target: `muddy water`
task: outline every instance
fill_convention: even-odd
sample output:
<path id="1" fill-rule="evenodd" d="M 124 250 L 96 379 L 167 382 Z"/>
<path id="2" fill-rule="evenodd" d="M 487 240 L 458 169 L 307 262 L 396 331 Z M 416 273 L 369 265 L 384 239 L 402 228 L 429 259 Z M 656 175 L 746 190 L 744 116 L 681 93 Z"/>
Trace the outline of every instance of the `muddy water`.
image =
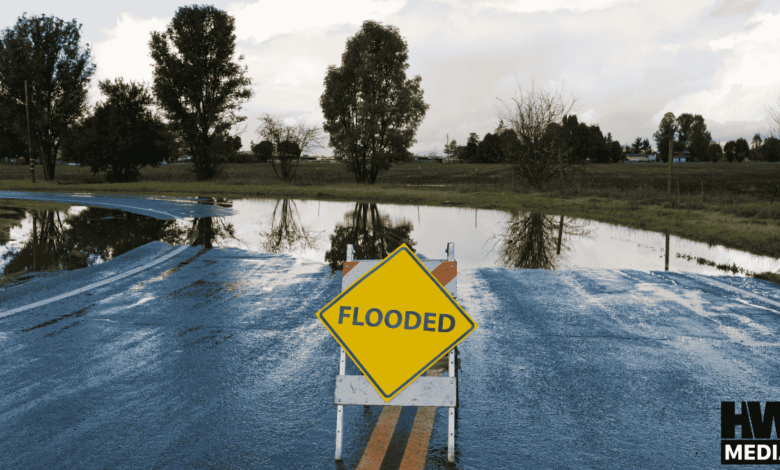
<path id="1" fill-rule="evenodd" d="M 13 216 L 15 223 L 8 236 L 0 239 L 0 273 L 24 280 L 24 273 L 81 268 L 106 261 L 152 241 L 160 240 L 172 244 L 190 243 L 208 248 L 224 246 L 237 247 L 257 252 L 283 254 L 328 263 L 334 269 L 340 269 L 345 257 L 347 243 L 355 246 L 357 259 L 383 258 L 403 242 L 427 258 L 443 258 L 447 242 L 455 242 L 456 256 L 462 268 L 501 267 L 559 270 L 577 267 L 631 269 L 644 271 L 669 270 L 713 275 L 736 274 L 780 270 L 780 260 L 691 241 L 659 233 L 633 229 L 586 220 L 539 213 L 511 213 L 500 211 L 442 207 L 290 200 L 240 200 L 203 201 L 232 207 L 236 215 L 228 217 L 191 218 L 180 220 L 165 220 L 104 208 L 74 206 L 67 212 L 17 210 Z"/>

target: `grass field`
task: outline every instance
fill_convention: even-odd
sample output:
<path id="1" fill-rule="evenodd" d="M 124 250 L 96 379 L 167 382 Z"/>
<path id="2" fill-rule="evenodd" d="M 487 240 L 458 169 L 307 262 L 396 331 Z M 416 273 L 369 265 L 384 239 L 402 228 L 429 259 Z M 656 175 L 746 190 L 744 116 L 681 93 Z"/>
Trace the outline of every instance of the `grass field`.
<path id="1" fill-rule="evenodd" d="M 107 184 L 103 175 L 93 176 L 87 167 L 58 166 L 56 182 L 41 182 L 40 168 L 36 185 L 29 182 L 29 167 L 0 165 L 0 190 L 76 191 L 141 194 L 316 199 L 407 204 L 450 205 L 512 211 L 535 210 L 662 232 L 712 244 L 718 244 L 780 259 L 780 190 L 780 164 L 678 164 L 673 167 L 673 196 L 667 194 L 667 166 L 660 164 L 628 164 L 588 165 L 577 169 L 567 176 L 562 190 L 557 179 L 538 191 L 514 184 L 511 168 L 508 164 L 483 165 L 420 163 L 400 164 L 381 174 L 375 186 L 356 184 L 343 165 L 335 163 L 302 163 L 292 184 L 279 182 L 269 164 L 232 164 L 213 182 L 196 182 L 189 163 L 142 169 L 140 182 Z"/>

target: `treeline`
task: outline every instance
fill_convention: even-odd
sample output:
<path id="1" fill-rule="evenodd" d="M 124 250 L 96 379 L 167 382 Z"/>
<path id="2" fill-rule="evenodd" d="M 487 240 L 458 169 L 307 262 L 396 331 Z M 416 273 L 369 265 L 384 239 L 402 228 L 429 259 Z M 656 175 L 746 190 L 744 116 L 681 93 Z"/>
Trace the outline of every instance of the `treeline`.
<path id="1" fill-rule="evenodd" d="M 567 155 L 574 155 L 573 159 L 581 162 L 608 163 L 620 162 L 623 157 L 623 149 L 619 141 L 613 139 L 611 133 L 604 135 L 598 125 L 588 125 L 579 121 L 576 115 L 564 115 L 560 123 L 549 123 L 545 130 L 544 140 L 549 141 L 545 145 L 557 144 L 565 146 Z M 458 145 L 455 139 L 445 145 L 444 153 L 448 156 L 469 163 L 509 163 L 516 160 L 518 152 L 522 152 L 522 145 L 515 130 L 506 127 L 504 121 L 500 120 L 498 126 L 493 133 L 487 133 L 481 141 L 476 133 L 471 133 L 465 145 Z M 637 152 L 647 146 L 649 152 L 649 142 L 639 139 Z"/>
<path id="2" fill-rule="evenodd" d="M 238 112 L 253 94 L 246 67 L 240 64 L 242 57 L 235 58 L 235 18 L 212 6 L 193 5 L 179 8 L 174 19 L 163 32 L 152 32 L 149 46 L 154 65 L 154 79 L 151 85 L 118 78 L 99 82 L 104 99 L 91 110 L 87 103 L 87 91 L 96 67 L 89 46 L 81 43 L 80 24 L 45 15 L 21 16 L 13 27 L 6 28 L 0 36 L 0 155 L 24 156 L 41 162 L 46 180 L 54 180 L 57 158 L 90 166 L 94 173 L 106 171 L 108 181 L 129 181 L 137 179 L 140 167 L 183 158 L 191 161 L 198 181 L 216 177 L 222 163 L 236 157 L 242 141 L 235 133 L 236 126 L 245 120 Z"/>
<path id="3" fill-rule="evenodd" d="M 723 159 L 729 162 L 741 162 L 745 160 L 756 161 L 776 162 L 780 161 L 780 140 L 773 136 L 763 139 L 759 134 L 755 134 L 750 145 L 745 138 L 728 141 L 723 146 L 719 143 L 713 141 L 702 116 L 683 113 L 676 117 L 670 112 L 664 115 L 654 136 L 662 161 L 668 162 L 669 144 L 672 139 L 673 151 L 678 152 L 688 151 L 692 161 L 707 162 L 717 162 Z"/>

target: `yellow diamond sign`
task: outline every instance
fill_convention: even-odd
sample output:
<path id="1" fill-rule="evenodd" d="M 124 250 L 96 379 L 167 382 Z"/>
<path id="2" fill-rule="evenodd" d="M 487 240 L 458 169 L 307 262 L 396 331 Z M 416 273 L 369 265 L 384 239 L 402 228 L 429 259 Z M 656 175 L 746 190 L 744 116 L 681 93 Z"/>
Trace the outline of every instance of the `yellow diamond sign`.
<path id="1" fill-rule="evenodd" d="M 402 245 L 360 278 L 316 314 L 387 403 L 473 331 L 478 326 L 406 245 Z"/>

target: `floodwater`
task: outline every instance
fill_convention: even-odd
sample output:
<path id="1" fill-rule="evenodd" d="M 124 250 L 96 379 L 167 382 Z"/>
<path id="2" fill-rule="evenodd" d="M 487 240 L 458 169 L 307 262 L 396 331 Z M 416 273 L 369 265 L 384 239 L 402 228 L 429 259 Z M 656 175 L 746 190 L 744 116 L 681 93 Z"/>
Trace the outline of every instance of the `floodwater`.
<path id="1" fill-rule="evenodd" d="M 305 259 L 328 263 L 334 269 L 340 269 L 345 258 L 347 244 L 355 245 L 355 259 L 375 259 L 384 257 L 403 242 L 427 258 L 445 258 L 446 243 L 454 241 L 456 258 L 462 268 L 499 267 L 564 270 L 572 267 L 678 271 L 712 275 L 737 275 L 780 270 L 780 260 L 696 242 L 660 233 L 634 229 L 586 220 L 532 212 L 524 213 L 445 207 L 355 203 L 283 199 L 276 200 L 260 199 L 218 200 L 211 198 L 208 202 L 233 209 L 234 216 L 163 220 L 113 209 L 73 206 L 66 212 L 13 209 L 15 224 L 7 238 L 0 235 L 0 273 L 24 281 L 25 273 L 76 269 L 104 262 L 153 241 L 175 244 L 189 243 L 206 247 L 234 247 L 260 253 L 289 254 Z"/>

